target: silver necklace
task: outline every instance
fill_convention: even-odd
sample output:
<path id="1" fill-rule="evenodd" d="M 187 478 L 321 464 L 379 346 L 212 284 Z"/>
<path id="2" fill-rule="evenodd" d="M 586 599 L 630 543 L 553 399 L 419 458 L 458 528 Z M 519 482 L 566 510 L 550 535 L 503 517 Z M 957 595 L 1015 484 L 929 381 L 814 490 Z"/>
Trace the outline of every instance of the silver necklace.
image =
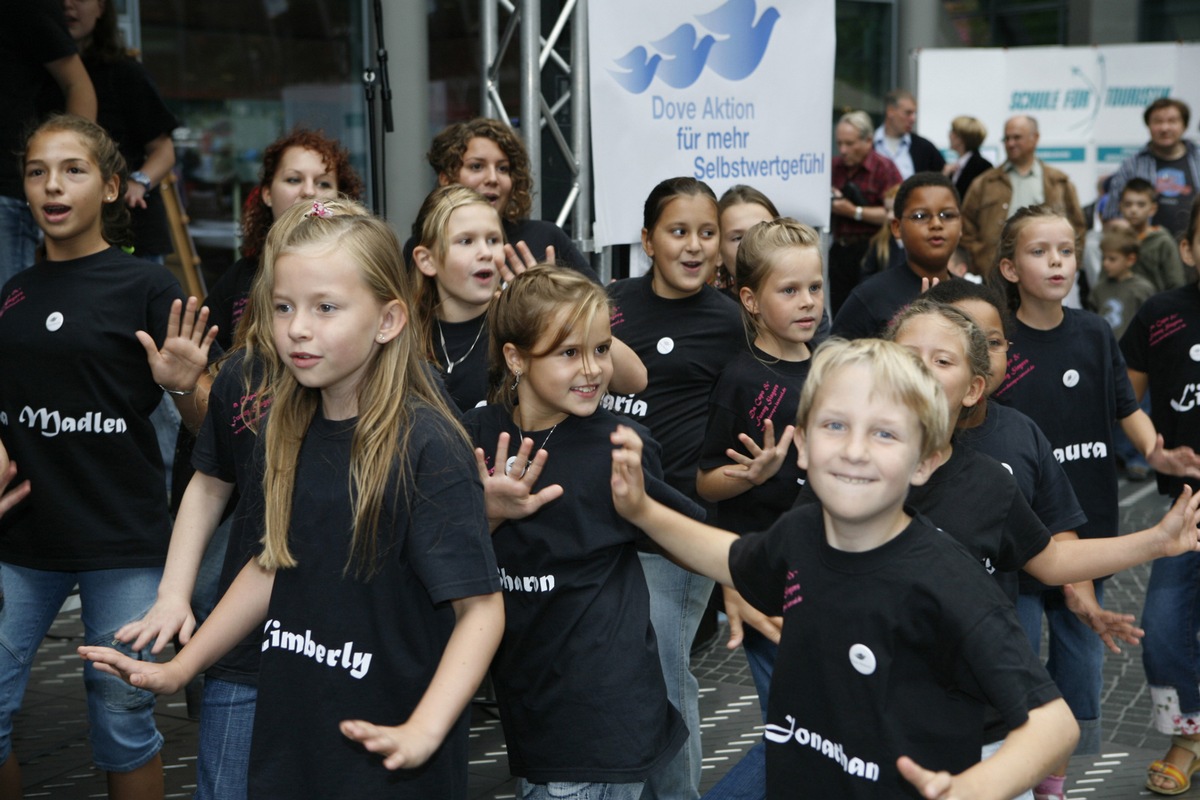
<path id="1" fill-rule="evenodd" d="M 540 447 L 533 449 L 534 456 L 540 450 L 544 449 L 553 434 L 560 423 L 555 423 L 547 434 Z M 508 457 L 506 461 L 505 470 L 505 475 L 509 475 L 517 459 L 516 455 Z M 524 440 L 525 436 L 519 423 L 515 423 L 518 428 L 520 438 L 518 445 Z M 519 477 L 524 477 L 529 467 L 529 460 L 527 460 L 521 472 Z"/>
<path id="2" fill-rule="evenodd" d="M 452 373 L 454 368 L 467 359 L 472 353 L 479 341 L 486 326 L 487 321 L 485 317 L 481 323 L 476 336 L 470 347 L 462 357 L 456 360 L 451 361 L 447 348 L 442 327 L 439 319 L 437 322 L 440 344 L 447 364 L 445 372 L 448 374 Z"/>

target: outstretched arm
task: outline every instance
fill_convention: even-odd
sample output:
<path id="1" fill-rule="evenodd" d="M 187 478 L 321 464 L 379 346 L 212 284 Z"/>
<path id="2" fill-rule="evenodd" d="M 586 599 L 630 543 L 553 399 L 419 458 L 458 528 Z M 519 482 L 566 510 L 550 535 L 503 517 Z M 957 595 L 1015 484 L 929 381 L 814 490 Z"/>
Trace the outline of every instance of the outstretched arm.
<path id="1" fill-rule="evenodd" d="M 957 775 L 925 769 L 906 756 L 898 758 L 897 766 L 902 776 L 917 788 L 923 797 L 933 800 L 1001 800 L 1014 797 L 1034 786 L 1057 765 L 1065 761 L 1075 746 L 1079 733 L 1078 725 L 1065 701 L 1060 698 L 1030 711 L 1025 723 L 1010 732 L 1001 748 L 993 755 Z"/>
<path id="2" fill-rule="evenodd" d="M 733 533 L 699 523 L 655 501 L 646 494 L 642 464 L 642 441 L 631 428 L 620 424 L 609 439 L 614 446 L 611 485 L 614 506 L 623 517 L 642 530 L 669 553 L 673 561 L 689 570 L 711 578 L 727 586 L 733 586 L 728 562 L 730 548 L 738 537 Z"/>
<path id="3" fill-rule="evenodd" d="M 1161 473 L 1192 478 L 1200 478 L 1200 458 L 1191 447 L 1183 446 L 1165 450 L 1163 435 L 1157 433 L 1151 420 L 1145 412 L 1140 409 L 1119 421 L 1124 432 L 1154 470 Z"/>
<path id="4" fill-rule="evenodd" d="M 197 625 L 190 606 L 196 579 L 206 547 L 220 521 L 222 513 L 233 492 L 235 485 L 198 471 L 193 476 L 184 494 L 172 533 L 164 571 L 159 586 L 155 603 L 142 619 L 125 625 L 117 631 L 116 638 L 124 642 L 132 642 L 132 650 L 139 651 L 153 641 L 152 653 L 158 654 L 177 633 L 182 644 L 188 642 Z"/>
<path id="5" fill-rule="evenodd" d="M 456 623 L 431 682 L 408 720 L 397 726 L 380 726 L 361 720 L 341 721 L 339 728 L 346 737 L 360 743 L 368 750 L 384 756 L 383 765 L 390 770 L 419 767 L 436 751 L 480 684 L 500 641 L 504 628 L 503 597 L 498 593 L 453 600 Z"/>
<path id="6" fill-rule="evenodd" d="M 1067 541 L 1052 539 L 1049 545 L 1024 565 L 1025 571 L 1042 582 L 1054 586 L 1099 578 L 1159 557 L 1167 557 L 1200 550 L 1200 542 L 1197 538 L 1197 523 L 1200 495 L 1195 495 L 1186 486 L 1180 496 L 1160 522 L 1148 529 L 1116 537 Z"/>
<path id="7" fill-rule="evenodd" d="M 188 644 L 171 661 L 160 663 L 135 660 L 111 648 L 90 646 L 80 646 L 77 651 L 83 659 L 93 662 L 96 668 L 156 694 L 170 694 L 179 690 L 198 674 L 210 666 L 264 622 L 266 616 L 276 571 L 263 569 L 256 559 L 251 559 L 241 571 L 205 623 Z"/>

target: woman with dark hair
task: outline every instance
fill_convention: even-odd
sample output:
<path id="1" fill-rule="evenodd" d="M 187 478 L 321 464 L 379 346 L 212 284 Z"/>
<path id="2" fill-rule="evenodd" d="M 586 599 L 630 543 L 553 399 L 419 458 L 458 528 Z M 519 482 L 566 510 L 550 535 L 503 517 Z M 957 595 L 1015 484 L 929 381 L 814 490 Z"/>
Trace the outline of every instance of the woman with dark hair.
<path id="1" fill-rule="evenodd" d="M 436 173 L 439 186 L 462 184 L 483 194 L 500 214 L 507 243 L 515 245 L 523 241 L 529 248 L 535 261 L 550 261 L 547 249 L 553 247 L 553 262 L 579 270 L 594 280 L 598 279 L 588 260 L 561 229 L 552 222 L 529 218 L 532 202 L 533 184 L 529 158 L 523 143 L 509 125 L 499 120 L 480 117 L 467 122 L 453 123 L 434 137 L 427 158 Z M 415 244 L 411 238 L 404 248 L 406 261 L 411 264 L 411 251 Z"/>

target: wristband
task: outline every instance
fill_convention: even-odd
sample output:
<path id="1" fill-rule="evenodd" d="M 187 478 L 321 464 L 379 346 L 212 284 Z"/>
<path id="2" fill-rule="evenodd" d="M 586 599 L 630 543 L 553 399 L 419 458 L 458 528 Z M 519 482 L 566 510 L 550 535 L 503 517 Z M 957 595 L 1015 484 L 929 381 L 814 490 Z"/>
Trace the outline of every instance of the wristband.
<path id="1" fill-rule="evenodd" d="M 185 397 L 193 394 L 195 390 L 195 387 L 187 390 L 173 390 L 159 384 L 157 384 L 162 391 L 174 397 Z"/>
<path id="2" fill-rule="evenodd" d="M 856 206 L 855 208 L 854 219 L 857 221 L 861 221 L 863 218 L 863 206 Z"/>

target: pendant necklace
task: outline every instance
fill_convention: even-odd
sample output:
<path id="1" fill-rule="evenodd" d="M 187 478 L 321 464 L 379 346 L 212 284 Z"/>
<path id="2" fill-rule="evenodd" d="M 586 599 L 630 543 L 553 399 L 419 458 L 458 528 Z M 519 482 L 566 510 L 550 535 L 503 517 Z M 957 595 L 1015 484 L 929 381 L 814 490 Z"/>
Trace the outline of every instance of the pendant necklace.
<path id="1" fill-rule="evenodd" d="M 445 370 L 447 374 L 451 374 L 454 368 L 467 359 L 471 354 L 478 343 L 487 324 L 486 315 L 480 325 L 476 336 L 470 347 L 462 357 L 456 360 L 451 361 L 446 345 L 443 330 L 439 319 L 437 322 L 440 343 L 447 365 Z"/>
<path id="2" fill-rule="evenodd" d="M 554 425 L 546 436 L 541 445 L 533 450 L 534 456 L 540 450 L 544 449 L 549 440 L 558 426 L 561 422 Z M 505 476 L 511 473 L 517 457 L 515 455 L 510 457 L 506 460 L 505 471 Z M 517 425 L 520 436 L 518 446 L 518 448 L 525 437 L 520 424 L 513 421 Z M 528 469 L 530 462 L 527 460 L 518 478 L 524 477 Z"/>

